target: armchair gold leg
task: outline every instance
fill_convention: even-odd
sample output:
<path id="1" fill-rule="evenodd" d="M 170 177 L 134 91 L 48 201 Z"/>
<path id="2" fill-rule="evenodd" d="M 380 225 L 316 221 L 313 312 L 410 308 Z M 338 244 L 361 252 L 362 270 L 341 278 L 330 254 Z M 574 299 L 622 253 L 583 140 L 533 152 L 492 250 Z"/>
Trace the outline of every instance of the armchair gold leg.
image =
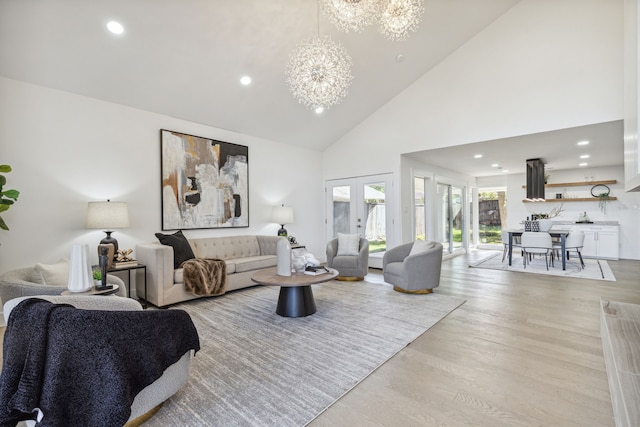
<path id="1" fill-rule="evenodd" d="M 364 279 L 364 277 L 352 276 L 339 276 L 334 280 L 343 281 L 363 281 Z"/>
<path id="2" fill-rule="evenodd" d="M 406 290 L 398 287 L 394 285 L 394 291 L 410 294 L 428 294 L 433 292 L 433 289 L 412 290 Z"/>

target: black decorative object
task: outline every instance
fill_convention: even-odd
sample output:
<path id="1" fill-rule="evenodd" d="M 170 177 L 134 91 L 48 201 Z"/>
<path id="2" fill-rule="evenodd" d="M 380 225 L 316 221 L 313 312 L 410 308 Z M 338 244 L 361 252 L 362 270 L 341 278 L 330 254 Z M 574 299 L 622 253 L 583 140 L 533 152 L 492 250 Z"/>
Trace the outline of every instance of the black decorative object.
<path id="1" fill-rule="evenodd" d="M 106 281 L 107 275 L 107 269 L 109 261 L 108 253 L 108 249 L 102 246 L 101 251 L 99 258 L 99 264 L 101 272 L 101 282 L 100 286 L 96 286 L 96 290 L 100 291 L 110 289 L 114 287 L 112 285 L 108 285 Z"/>
<path id="2" fill-rule="evenodd" d="M 610 189 L 607 185 L 603 184 L 596 184 L 598 185 L 594 185 L 591 189 L 591 196 L 599 198 L 608 197 L 610 193 Z M 597 192 L 596 193 L 597 190 L 601 190 Z"/>
<path id="3" fill-rule="evenodd" d="M 545 199 L 545 177 L 544 164 L 541 159 L 526 159 L 526 199 L 536 201 Z"/>

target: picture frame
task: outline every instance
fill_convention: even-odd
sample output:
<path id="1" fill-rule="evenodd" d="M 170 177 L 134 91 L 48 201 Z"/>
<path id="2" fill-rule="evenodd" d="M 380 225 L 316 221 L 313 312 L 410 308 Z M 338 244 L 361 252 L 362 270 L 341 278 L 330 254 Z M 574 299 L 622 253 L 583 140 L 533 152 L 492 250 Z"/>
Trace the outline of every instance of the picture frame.
<path id="1" fill-rule="evenodd" d="M 248 147 L 241 145 L 164 129 L 161 129 L 161 182 L 162 230 L 171 230 L 249 227 L 249 164 Z"/>

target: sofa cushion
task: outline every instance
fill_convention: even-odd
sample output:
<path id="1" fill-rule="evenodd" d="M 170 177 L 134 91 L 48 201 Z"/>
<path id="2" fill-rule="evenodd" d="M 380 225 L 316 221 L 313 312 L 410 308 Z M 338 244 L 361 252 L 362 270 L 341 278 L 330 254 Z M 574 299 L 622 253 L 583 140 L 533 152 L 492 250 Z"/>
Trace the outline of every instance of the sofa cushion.
<path id="1" fill-rule="evenodd" d="M 273 267 L 277 266 L 277 257 L 273 255 L 267 255 L 263 256 L 259 256 L 247 257 L 229 260 L 235 264 L 236 272 L 240 273 L 264 268 Z"/>
<path id="2" fill-rule="evenodd" d="M 35 265 L 31 277 L 32 282 L 45 285 L 58 286 L 67 286 L 69 279 L 69 259 L 61 259 L 58 263 L 52 264 L 45 264 L 39 263 Z"/>
<path id="3" fill-rule="evenodd" d="M 359 235 L 355 234 L 348 234 L 338 233 L 338 243 L 337 254 L 338 256 L 345 255 L 351 255 L 351 256 L 359 254 L 359 245 L 360 239 Z"/>
<path id="4" fill-rule="evenodd" d="M 214 258 L 226 260 L 231 259 L 237 259 L 261 255 L 260 248 L 256 235 L 245 235 L 243 236 L 230 236 L 211 238 L 202 238 L 190 239 L 198 258 Z"/>
<path id="5" fill-rule="evenodd" d="M 184 261 L 195 258 L 193 251 L 188 241 L 180 229 L 175 234 L 167 235 L 160 233 L 155 233 L 155 235 L 162 244 L 173 247 L 174 253 L 174 269 L 178 269 Z"/>

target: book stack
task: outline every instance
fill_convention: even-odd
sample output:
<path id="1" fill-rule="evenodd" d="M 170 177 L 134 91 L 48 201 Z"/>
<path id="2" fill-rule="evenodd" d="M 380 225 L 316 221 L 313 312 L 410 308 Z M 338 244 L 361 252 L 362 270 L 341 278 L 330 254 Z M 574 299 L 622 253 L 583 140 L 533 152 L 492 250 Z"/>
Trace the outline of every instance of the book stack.
<path id="1" fill-rule="evenodd" d="M 113 268 L 117 269 L 119 268 L 123 268 L 130 267 L 138 265 L 138 261 L 136 260 L 130 260 L 128 261 L 117 261 L 113 263 Z"/>
<path id="2" fill-rule="evenodd" d="M 329 271 L 326 267 L 322 266 L 307 266 L 304 273 L 308 275 L 318 275 L 328 273 Z"/>

